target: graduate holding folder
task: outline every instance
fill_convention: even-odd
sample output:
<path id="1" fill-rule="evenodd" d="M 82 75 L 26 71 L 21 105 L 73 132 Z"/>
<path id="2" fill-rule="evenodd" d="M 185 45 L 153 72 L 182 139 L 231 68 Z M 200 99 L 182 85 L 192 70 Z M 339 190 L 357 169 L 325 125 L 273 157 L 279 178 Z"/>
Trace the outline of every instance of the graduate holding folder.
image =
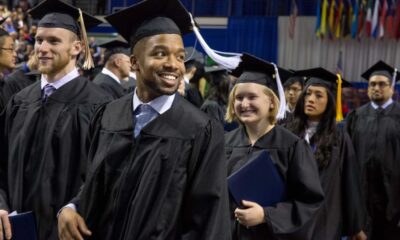
<path id="1" fill-rule="evenodd" d="M 314 215 L 319 208 L 324 198 L 318 175 L 318 169 L 312 153 L 306 142 L 280 126 L 275 125 L 277 118 L 278 112 L 285 112 L 285 104 L 281 104 L 277 96 L 277 91 L 280 98 L 284 99 L 283 88 L 278 75 L 278 70 L 274 65 L 250 55 L 244 53 L 241 64 L 231 73 L 239 78 L 230 95 L 227 112 L 227 121 L 237 120 L 242 124 L 239 128 L 226 134 L 226 147 L 228 174 L 230 175 L 245 165 L 249 161 L 265 149 L 283 180 L 286 190 L 285 199 L 271 206 L 262 206 L 256 202 L 243 200 L 240 208 L 231 197 L 231 212 L 233 239 L 249 240 L 260 239 L 296 239 L 296 232 L 304 226 Z M 260 190 L 267 183 L 260 179 Z"/>

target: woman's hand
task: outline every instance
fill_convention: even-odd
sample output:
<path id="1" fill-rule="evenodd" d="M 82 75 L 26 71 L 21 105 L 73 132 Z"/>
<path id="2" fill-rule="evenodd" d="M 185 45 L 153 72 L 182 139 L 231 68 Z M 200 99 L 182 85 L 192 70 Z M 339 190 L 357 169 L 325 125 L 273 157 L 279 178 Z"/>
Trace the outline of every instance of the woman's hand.
<path id="1" fill-rule="evenodd" d="M 248 201 L 243 200 L 242 203 L 245 208 L 246 209 L 242 209 L 236 208 L 234 213 L 235 215 L 236 220 L 241 224 L 247 227 L 252 227 L 260 224 L 265 222 L 264 209 L 258 204 L 254 202 Z"/>

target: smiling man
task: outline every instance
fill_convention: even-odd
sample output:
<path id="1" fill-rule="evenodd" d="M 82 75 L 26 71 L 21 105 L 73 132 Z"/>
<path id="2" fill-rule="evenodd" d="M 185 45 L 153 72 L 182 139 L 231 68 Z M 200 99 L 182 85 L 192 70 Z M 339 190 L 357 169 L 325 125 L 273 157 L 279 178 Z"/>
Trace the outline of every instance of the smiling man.
<path id="1" fill-rule="evenodd" d="M 141 240 L 156 239 L 201 239 L 205 240 L 218 239 L 223 240 L 230 239 L 225 160 L 222 127 L 178 94 L 177 89 L 185 71 L 184 63 L 185 52 L 181 35 L 189 32 L 191 27 L 190 18 L 186 10 L 178 0 L 146 0 L 105 18 L 125 39 L 129 39 L 133 49 L 131 61 L 137 77 L 137 87 L 134 92 L 110 103 L 99 110 L 93 120 L 91 127 L 91 141 L 89 157 L 93 164 L 89 173 L 89 177 L 79 197 L 74 202 L 81 217 L 71 208 L 65 207 L 58 216 L 60 239 L 87 239 L 106 240 L 129 239 Z"/>
<path id="2" fill-rule="evenodd" d="M 368 95 L 371 102 L 357 109 L 349 114 L 347 121 L 347 127 L 353 142 L 361 169 L 362 177 L 362 182 L 369 219 L 368 229 L 369 233 L 368 239 L 375 240 L 389 240 L 400 239 L 400 150 L 400 104 L 392 100 L 394 92 L 394 83 L 400 79 L 400 73 L 392 67 L 382 61 L 379 61 L 365 72 L 361 76 L 368 81 Z"/>
<path id="3" fill-rule="evenodd" d="M 5 130 L 4 144 L 1 144 L 0 203 L 0 216 L 7 240 L 12 236 L 7 214 L 11 211 L 17 210 L 18 212 L 33 211 L 36 217 L 39 233 L 39 239 L 57 239 L 56 216 L 59 209 L 77 193 L 82 183 L 87 164 L 86 159 L 87 153 L 86 142 L 89 120 L 97 107 L 107 101 L 108 97 L 101 89 L 84 78 L 80 77 L 76 68 L 76 61 L 83 48 L 85 31 L 83 23 L 79 24 L 76 19 L 81 19 L 78 9 L 57 0 L 49 0 L 41 3 L 30 12 L 33 18 L 40 19 L 36 35 L 35 50 L 38 60 L 38 68 L 41 73 L 41 80 L 16 94 L 9 102 L 4 116 Z M 82 17 L 89 27 L 97 25 L 100 21 L 84 13 Z"/>

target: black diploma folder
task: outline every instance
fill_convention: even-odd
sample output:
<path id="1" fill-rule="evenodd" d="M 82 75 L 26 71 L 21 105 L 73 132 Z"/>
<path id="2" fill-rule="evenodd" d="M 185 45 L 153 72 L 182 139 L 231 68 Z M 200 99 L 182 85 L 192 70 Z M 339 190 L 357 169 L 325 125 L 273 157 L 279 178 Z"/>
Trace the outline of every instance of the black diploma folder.
<path id="1" fill-rule="evenodd" d="M 255 202 L 264 207 L 273 206 L 279 202 L 283 201 L 285 198 L 286 187 L 284 182 L 276 167 L 272 161 L 267 151 L 263 150 L 234 173 L 228 177 L 228 187 L 231 195 L 238 206 L 242 206 L 241 200 L 245 200 Z"/>
<path id="2" fill-rule="evenodd" d="M 13 215 L 9 215 L 9 219 L 11 224 L 12 232 L 12 240 L 38 240 L 36 226 L 35 218 L 33 213 L 31 212 L 20 213 L 22 214 Z"/>

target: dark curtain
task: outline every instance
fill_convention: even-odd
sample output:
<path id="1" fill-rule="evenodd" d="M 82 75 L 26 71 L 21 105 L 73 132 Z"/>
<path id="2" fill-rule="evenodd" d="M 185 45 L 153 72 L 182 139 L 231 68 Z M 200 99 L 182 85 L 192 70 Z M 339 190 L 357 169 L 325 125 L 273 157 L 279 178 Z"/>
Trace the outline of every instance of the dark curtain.
<path id="1" fill-rule="evenodd" d="M 247 52 L 272 62 L 277 62 L 278 44 L 278 36 L 277 17 L 230 17 L 228 23 L 227 40 L 227 47 L 229 51 L 240 52 Z"/>

